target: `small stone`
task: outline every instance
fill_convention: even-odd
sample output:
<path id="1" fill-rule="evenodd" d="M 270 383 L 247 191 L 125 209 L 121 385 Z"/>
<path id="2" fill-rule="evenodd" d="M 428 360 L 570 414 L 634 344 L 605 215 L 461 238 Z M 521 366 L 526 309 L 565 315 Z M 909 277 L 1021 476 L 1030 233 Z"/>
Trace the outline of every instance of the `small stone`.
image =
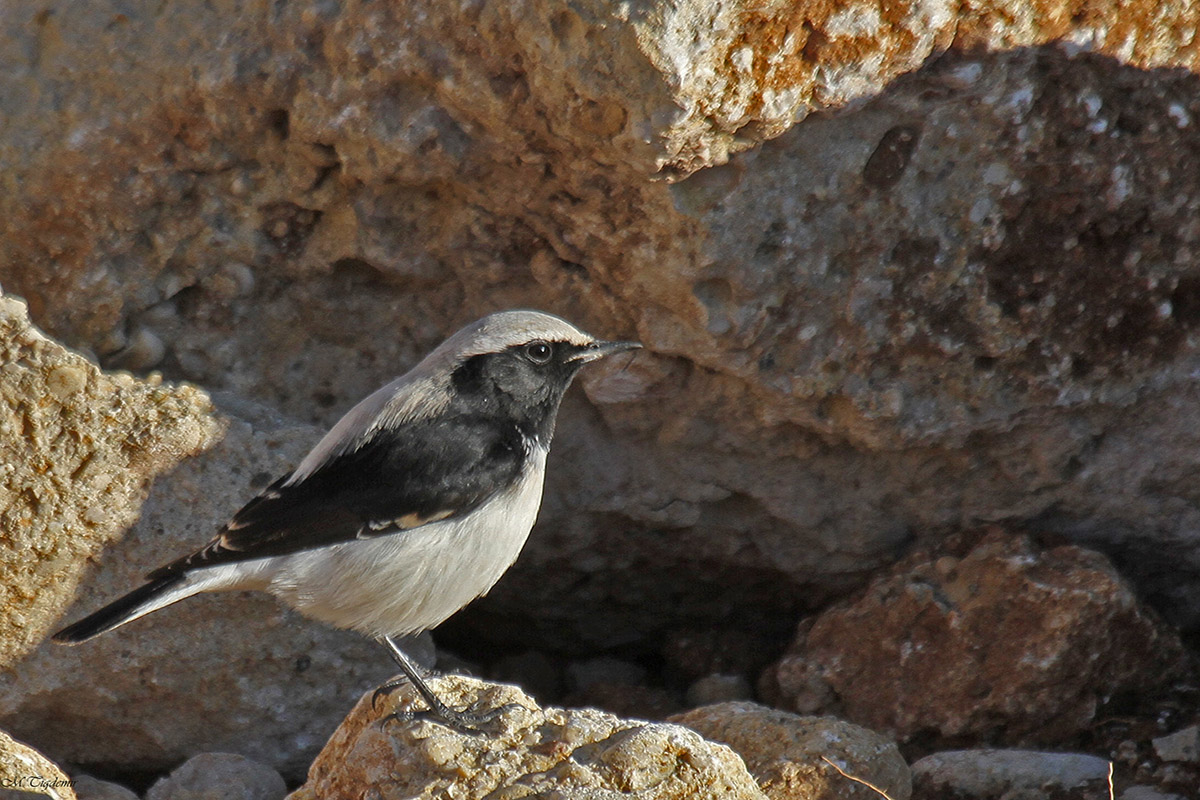
<path id="1" fill-rule="evenodd" d="M 1168 735 L 1154 739 L 1152 743 L 1156 754 L 1162 761 L 1196 763 L 1200 762 L 1200 725 L 1193 725 Z"/>
<path id="2" fill-rule="evenodd" d="M 274 769 L 240 755 L 224 753 L 205 753 L 192 758 L 152 786 L 147 794 L 147 800 L 259 800 L 279 800 L 287 794 L 287 787 L 282 777 Z"/>
<path id="3" fill-rule="evenodd" d="M 88 775 L 79 775 L 74 778 L 74 789 L 78 800 L 138 800 L 138 795 L 129 788 L 116 783 L 100 780 Z"/>
<path id="4" fill-rule="evenodd" d="M 61 401 L 80 391 L 86 386 L 89 369 L 83 365 L 63 364 L 52 369 L 47 373 L 46 380 L 47 389 L 57 399 Z"/>
<path id="5" fill-rule="evenodd" d="M 912 794 L 912 782 L 909 769 L 894 742 L 878 733 L 832 717 L 805 717 L 747 702 L 729 702 L 697 709 L 672 717 L 670 721 L 688 726 L 707 738 L 728 745 L 744 759 L 752 774 L 771 800 L 878 800 L 879 794 L 865 785 L 851 780 L 847 775 L 867 781 L 888 793 L 892 800 L 907 800 Z"/>
<path id="6" fill-rule="evenodd" d="M 1141 785 L 1136 785 L 1129 787 L 1119 795 L 1119 800 L 1187 800 L 1181 795 L 1170 793 L 1165 793 L 1154 787 Z"/>
<path id="7" fill-rule="evenodd" d="M 1037 752 L 1033 751 L 981 749 L 939 752 L 923 758 L 912 765 L 914 795 L 921 797 L 961 796 L 985 800 L 1004 798 L 1061 796 L 1083 798 L 1085 792 L 1107 786 L 1109 762 L 1101 758 L 1083 754 Z"/>

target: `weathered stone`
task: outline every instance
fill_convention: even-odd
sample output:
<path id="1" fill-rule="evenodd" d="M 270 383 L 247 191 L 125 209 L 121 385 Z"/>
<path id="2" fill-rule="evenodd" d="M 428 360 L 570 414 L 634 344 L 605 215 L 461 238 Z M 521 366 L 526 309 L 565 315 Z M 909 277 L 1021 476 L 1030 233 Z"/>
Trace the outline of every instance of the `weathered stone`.
<path id="1" fill-rule="evenodd" d="M 1194 464 L 1200 441 L 1197 371 L 1200 109 L 1188 3 L 1038 3 L 845 5 L 745 2 L 322 3 L 157 3 L 90 4 L 13 0 L 0 23 L 0 281 L 29 299 L 39 324 L 110 365 L 147 368 L 258 400 L 298 419 L 327 423 L 458 325 L 496 307 L 531 305 L 557 310 L 606 335 L 638 335 L 648 350 L 597 372 L 568 402 L 541 525 L 516 570 L 458 623 L 472 639 L 587 653 L 597 647 L 657 648 L 662 632 L 714 619 L 770 638 L 785 620 L 843 593 L 907 546 L 912 531 L 947 531 L 975 519 L 1031 521 L 1111 551 L 1177 621 L 1200 628 L 1200 558 Z M 69 395 L 80 376 L 69 370 L 47 382 L 47 396 Z"/>
<path id="2" fill-rule="evenodd" d="M 739 798 L 760 800 L 764 797 L 736 753 L 677 725 L 630 722 L 599 711 L 584 709 L 540 708 L 518 688 L 452 676 L 431 680 L 431 687 L 453 706 L 488 710 L 514 704 L 485 735 L 463 735 L 430 720 L 384 721 L 392 711 L 421 711 L 425 707 L 409 686 L 398 691 L 389 701 L 373 707 L 371 694 L 364 695 L 315 761 L 306 783 L 289 797 L 294 800 L 334 797 L 420 798 L 453 797 L 463 800 L 485 797 L 496 800 L 550 796 L 571 799 L 627 797 L 732 800 Z"/>
<path id="3" fill-rule="evenodd" d="M 254 422 L 217 412 L 200 390 L 104 372 L 31 328 L 19 301 L 0 295 L 0 516 L 13 557 L 0 559 L 0 720 L 15 734 L 63 763 L 116 765 L 145 770 L 168 767 L 196 749 L 233 749 L 299 776 L 356 695 L 387 677 L 391 665 L 382 649 L 359 636 L 302 620 L 262 596 L 240 595 L 194 598 L 79 646 L 66 647 L 42 641 L 56 627 L 139 585 L 145 572 L 204 543 L 233 511 L 301 456 L 319 432 L 242 404 L 236 410 Z"/>
<path id="4" fill-rule="evenodd" d="M 730 702 L 696 709 L 670 719 L 695 730 L 708 739 L 728 745 L 744 759 L 751 773 L 771 800 L 878 800 L 881 791 L 894 800 L 906 800 L 912 795 L 912 782 L 907 764 L 892 741 L 865 728 L 830 717 L 803 717 L 748 702 Z"/>
<path id="5" fill-rule="evenodd" d="M 1015 1 L 962 8 L 934 0 L 888 6 L 743 2 L 451 4 L 290 3 L 246 9 L 187 2 L 165 18 L 150 0 L 107 7 L 18 0 L 0 32 L 5 133 L 0 139 L 0 275 L 50 331 L 111 363 L 147 367 L 260 399 L 299 418 L 327 422 L 462 322 L 503 305 L 557 309 L 598 332 L 638 335 L 648 346 L 614 382 L 584 380 L 591 410 L 575 397 L 561 437 L 589 458 L 557 457 L 542 532 L 517 570 L 476 612 L 474 632 L 536 645 L 614 646 L 723 611 L 756 629 L 833 596 L 893 556 L 911 531 L 950 528 L 968 519 L 1034 519 L 1131 555 L 1131 566 L 1183 621 L 1200 621 L 1200 556 L 1195 549 L 1191 470 L 1198 442 L 1194 368 L 1197 154 L 1196 55 L 1185 2 L 1074 5 Z M 855 101 L 846 114 L 808 116 Z"/>
<path id="6" fill-rule="evenodd" d="M 936 753 L 916 761 L 912 767 L 914 796 L 920 798 L 964 797 L 973 800 L 1109 800 L 1108 782 L 1109 762 L 1095 756 L 1069 753 L 1051 753 L 1011 750 L 964 750 Z"/>
<path id="7" fill-rule="evenodd" d="M 138 795 L 130 789 L 120 784 L 101 780 L 85 774 L 73 776 L 74 783 L 73 788 L 76 794 L 77 800 L 139 800 Z"/>
<path id="8" fill-rule="evenodd" d="M 1200 763 L 1200 726 L 1193 725 L 1168 735 L 1154 739 L 1152 743 L 1156 754 L 1162 761 L 1174 761 L 1194 763 Z"/>
<path id="9" fill-rule="evenodd" d="M 1134 594 L 1101 555 L 1068 545 L 1039 552 L 1025 537 L 994 530 L 960 558 L 916 553 L 873 582 L 859 599 L 830 608 L 817 617 L 777 668 L 775 681 L 786 704 L 798 675 L 797 695 L 810 699 L 815 677 L 827 684 L 845 718 L 906 739 L 919 735 L 948 737 L 969 736 L 995 742 L 1061 742 L 1089 725 L 1103 699 L 1125 692 L 1144 694 L 1180 675 L 1182 648 L 1177 635 L 1141 608 Z"/>
<path id="10" fill-rule="evenodd" d="M 204 753 L 190 759 L 153 785 L 147 793 L 146 800 L 269 800 L 281 800 L 288 793 L 285 783 L 279 773 L 269 767 L 239 755 L 224 753 Z"/>
<path id="11" fill-rule="evenodd" d="M 36 797 L 48 797 L 52 800 L 77 800 L 71 781 L 61 768 L 37 750 L 0 731 L 0 796 L 7 800 L 31 800 Z"/>

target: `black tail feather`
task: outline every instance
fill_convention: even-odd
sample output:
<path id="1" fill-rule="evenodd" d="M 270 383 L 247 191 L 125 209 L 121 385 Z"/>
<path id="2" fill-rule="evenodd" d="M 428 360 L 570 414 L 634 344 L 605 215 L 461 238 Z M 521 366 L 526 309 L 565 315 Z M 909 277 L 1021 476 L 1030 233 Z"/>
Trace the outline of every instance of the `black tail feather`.
<path id="1" fill-rule="evenodd" d="M 53 634 L 52 639 L 60 643 L 79 643 L 116 627 L 132 618 L 146 603 L 184 580 L 184 575 L 178 573 L 155 579 L 127 594 L 81 620 Z"/>

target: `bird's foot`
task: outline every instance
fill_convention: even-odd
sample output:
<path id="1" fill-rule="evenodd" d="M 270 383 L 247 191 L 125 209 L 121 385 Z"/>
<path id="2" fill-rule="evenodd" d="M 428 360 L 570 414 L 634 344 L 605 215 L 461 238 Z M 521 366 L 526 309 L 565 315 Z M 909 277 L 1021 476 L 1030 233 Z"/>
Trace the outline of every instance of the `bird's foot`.
<path id="1" fill-rule="evenodd" d="M 427 720 L 441 724 L 457 732 L 467 735 L 480 735 L 495 732 L 496 722 L 505 714 L 524 707 L 514 702 L 485 712 L 474 711 L 470 709 L 460 710 L 449 707 L 439 702 L 436 706 L 424 711 L 395 711 L 382 719 L 381 724 L 391 721 L 407 722 L 417 720 Z"/>

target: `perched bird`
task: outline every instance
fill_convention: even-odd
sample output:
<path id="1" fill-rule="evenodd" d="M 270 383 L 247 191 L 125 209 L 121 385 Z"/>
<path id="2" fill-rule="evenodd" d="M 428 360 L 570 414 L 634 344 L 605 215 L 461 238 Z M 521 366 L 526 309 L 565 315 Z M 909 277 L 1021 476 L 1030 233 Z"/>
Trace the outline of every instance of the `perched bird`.
<path id="1" fill-rule="evenodd" d="M 641 346 L 633 342 L 600 342 L 559 317 L 525 310 L 494 313 L 458 331 L 408 372 L 356 404 L 291 471 L 241 508 L 206 547 L 148 573 L 148 583 L 52 636 L 57 642 L 78 643 L 200 592 L 262 589 L 308 616 L 379 639 L 430 707 L 430 715 L 459 730 L 473 730 L 496 716 L 449 708 L 438 699 L 393 639 L 432 628 L 490 589 L 517 558 L 535 521 L 541 501 L 546 460 L 561 399 L 578 370 L 587 362 Z M 385 693 L 404 681 L 391 681 L 378 691 Z"/>

